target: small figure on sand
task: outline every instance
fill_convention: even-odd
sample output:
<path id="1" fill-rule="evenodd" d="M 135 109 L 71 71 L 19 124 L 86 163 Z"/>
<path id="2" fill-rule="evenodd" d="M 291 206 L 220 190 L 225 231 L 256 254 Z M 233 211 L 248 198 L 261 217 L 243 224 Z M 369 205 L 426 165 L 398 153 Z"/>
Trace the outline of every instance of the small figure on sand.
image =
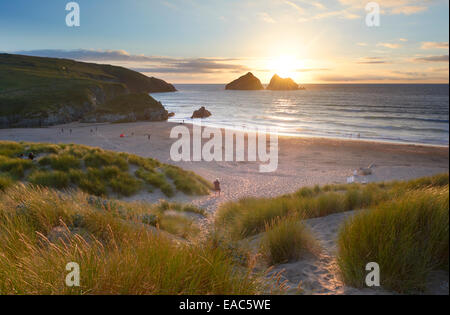
<path id="1" fill-rule="evenodd" d="M 214 189 L 217 196 L 217 193 L 219 197 L 221 194 L 221 185 L 219 179 L 216 179 L 214 182 Z"/>
<path id="2" fill-rule="evenodd" d="M 69 130 L 70 135 L 72 135 L 72 129 Z"/>
<path id="3" fill-rule="evenodd" d="M 34 160 L 35 156 L 33 152 L 30 152 L 28 155 L 29 160 Z"/>
<path id="4" fill-rule="evenodd" d="M 148 136 L 148 139 L 150 142 L 151 138 L 151 134 L 146 135 Z"/>

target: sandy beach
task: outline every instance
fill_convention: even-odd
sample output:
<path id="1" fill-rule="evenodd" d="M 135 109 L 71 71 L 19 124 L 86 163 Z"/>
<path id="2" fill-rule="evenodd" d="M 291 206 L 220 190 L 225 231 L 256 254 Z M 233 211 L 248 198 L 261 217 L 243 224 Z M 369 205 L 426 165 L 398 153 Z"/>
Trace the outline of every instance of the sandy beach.
<path id="1" fill-rule="evenodd" d="M 120 152 L 126 152 L 157 159 L 165 163 L 173 164 L 195 172 L 209 180 L 220 179 L 223 191 L 220 197 L 212 195 L 193 199 L 181 194 L 175 195 L 174 201 L 191 202 L 212 212 L 222 203 L 246 197 L 271 197 L 293 192 L 304 186 L 345 183 L 355 170 L 373 165 L 373 175 L 358 179 L 370 182 L 405 180 L 442 173 L 448 171 L 449 154 L 448 147 L 427 146 L 364 141 L 317 138 L 287 137 L 279 137 L 279 156 L 278 169 L 272 173 L 259 173 L 260 162 L 184 162 L 174 163 L 170 157 L 170 148 L 176 140 L 170 138 L 171 130 L 176 124 L 166 122 L 148 123 L 88 125 L 75 123 L 68 125 L 34 129 L 0 129 L 0 139 L 14 141 L 82 144 Z M 151 202 L 164 198 L 163 193 L 135 195 L 131 200 L 143 200 Z M 68 132 L 72 128 L 72 135 Z M 147 134 L 151 134 L 150 141 Z M 65 132 L 60 132 L 63 127 Z M 186 127 L 192 128 L 191 124 Z M 125 137 L 121 138 L 122 133 Z"/>
<path id="2" fill-rule="evenodd" d="M 180 125 L 166 122 L 150 123 L 112 124 L 89 125 L 76 123 L 68 125 L 36 129 L 0 129 L 0 140 L 54 143 L 69 143 L 82 144 L 120 152 L 125 152 L 158 159 L 162 162 L 176 165 L 195 172 L 212 182 L 217 178 L 221 181 L 223 191 L 220 196 L 189 197 L 179 192 L 171 201 L 191 202 L 213 214 L 222 203 L 248 197 L 273 197 L 293 192 L 305 186 L 345 183 L 355 170 L 372 165 L 372 175 L 356 177 L 357 181 L 375 182 L 397 180 L 406 180 L 448 172 L 449 151 L 447 147 L 429 146 L 318 138 L 280 137 L 278 169 L 272 173 L 259 173 L 260 162 L 184 162 L 174 163 L 170 157 L 170 148 L 176 140 L 169 138 L 172 128 Z M 342 294 L 349 295 L 394 294 L 388 291 L 369 289 L 356 289 L 347 286 L 342 282 L 336 260 L 336 239 L 342 223 L 357 212 L 352 211 L 304 221 L 320 245 L 320 252 L 316 255 L 310 254 L 298 261 L 276 266 L 268 276 L 281 273 L 289 288 L 286 294 Z M 426 293 L 439 294 L 448 294 L 448 272 L 433 273 Z M 141 193 L 125 200 L 155 202 L 166 198 L 160 191 L 152 193 Z M 254 250 L 258 250 L 261 234 L 249 240 L 254 246 Z M 192 137 L 192 125 L 186 125 L 190 129 Z"/>

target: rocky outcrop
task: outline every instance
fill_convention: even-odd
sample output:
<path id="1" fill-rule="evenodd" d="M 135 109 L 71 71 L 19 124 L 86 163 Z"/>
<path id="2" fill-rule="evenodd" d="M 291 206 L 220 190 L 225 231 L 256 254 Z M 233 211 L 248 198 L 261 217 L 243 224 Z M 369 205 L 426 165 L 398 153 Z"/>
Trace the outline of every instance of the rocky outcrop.
<path id="1" fill-rule="evenodd" d="M 80 62 L 65 59 L 47 58 L 6 54 L 0 54 L 0 78 L 11 78 L 6 86 L 0 86 L 0 128 L 35 127 L 42 127 L 79 121 L 98 109 L 121 96 L 159 92 L 171 92 L 176 91 L 174 86 L 160 79 L 149 77 L 137 72 L 121 67 Z M 110 115 L 133 120 L 135 116 L 138 121 L 143 117 L 147 120 L 165 120 L 164 110 L 152 109 L 151 112 L 110 112 L 103 117 Z M 124 107 L 125 111 L 130 107 Z"/>
<path id="2" fill-rule="evenodd" d="M 250 72 L 227 85 L 226 86 L 226 90 L 264 90 L 264 88 L 260 80 L 256 77 Z"/>
<path id="3" fill-rule="evenodd" d="M 272 78 L 268 87 L 266 88 L 269 90 L 298 90 L 300 89 L 297 83 L 296 83 L 290 78 L 282 78 L 275 74 Z"/>
<path id="4" fill-rule="evenodd" d="M 207 111 L 205 107 L 201 107 L 200 109 L 194 112 L 191 118 L 194 119 L 202 119 L 207 118 L 211 116 L 212 116 L 211 112 Z"/>

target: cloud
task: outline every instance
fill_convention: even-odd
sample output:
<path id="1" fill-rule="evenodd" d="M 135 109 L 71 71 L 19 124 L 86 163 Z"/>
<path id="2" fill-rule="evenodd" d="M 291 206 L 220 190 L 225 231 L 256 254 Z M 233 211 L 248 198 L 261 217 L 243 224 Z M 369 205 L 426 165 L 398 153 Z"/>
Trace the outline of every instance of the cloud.
<path id="1" fill-rule="evenodd" d="M 239 61 L 239 59 L 231 58 L 176 58 L 156 56 L 134 55 L 122 50 L 86 50 L 81 49 L 77 50 L 42 50 L 24 51 L 14 52 L 19 54 L 44 57 L 73 59 L 75 60 L 115 64 L 125 66 L 139 72 L 156 73 L 184 73 L 188 74 L 199 73 L 218 73 L 222 72 L 237 73 L 249 71 L 247 67 L 239 64 L 231 63 Z"/>
<path id="2" fill-rule="evenodd" d="M 214 59 L 198 58 L 200 59 L 185 60 L 168 63 L 161 67 L 144 67 L 132 68 L 133 70 L 141 72 L 152 73 L 183 73 L 187 74 L 202 73 L 218 73 L 223 72 L 236 73 L 240 73 L 249 71 L 250 69 L 245 66 L 236 64 L 231 64 L 223 63 Z"/>
<path id="3" fill-rule="evenodd" d="M 361 42 L 359 43 L 357 43 L 357 45 L 362 47 L 366 47 L 369 45 L 367 43 Z"/>
<path id="4" fill-rule="evenodd" d="M 421 48 L 426 50 L 433 49 L 449 49 L 449 43 L 447 42 L 423 42 Z"/>
<path id="5" fill-rule="evenodd" d="M 399 41 L 404 42 L 408 42 L 408 39 L 404 38 L 400 38 Z"/>
<path id="6" fill-rule="evenodd" d="M 379 57 L 363 57 L 365 58 L 360 58 L 360 60 L 356 63 L 361 64 L 384 64 L 391 63 Z"/>
<path id="7" fill-rule="evenodd" d="M 391 10 L 391 14 L 399 14 L 410 15 L 426 11 L 427 9 L 428 11 L 428 7 L 422 6 L 401 6 L 403 7 L 398 7 L 394 8 Z"/>
<path id="8" fill-rule="evenodd" d="M 423 62 L 449 62 L 449 55 L 442 55 L 438 56 L 433 56 L 419 57 L 414 59 L 414 61 Z"/>
<path id="9" fill-rule="evenodd" d="M 395 71 L 391 73 L 384 75 L 361 75 L 349 76 L 335 75 L 325 76 L 319 77 L 319 80 L 326 82 L 350 83 L 361 82 L 391 82 L 426 81 L 433 80 L 440 81 L 444 81 L 448 80 L 448 76 L 431 76 L 427 73 L 423 72 L 407 72 Z"/>
<path id="10" fill-rule="evenodd" d="M 329 71 L 332 69 L 326 68 L 306 68 L 302 69 L 297 69 L 296 72 L 303 72 L 301 73 L 310 72 L 318 72 Z"/>
<path id="11" fill-rule="evenodd" d="M 402 45 L 397 43 L 390 43 L 380 42 L 382 43 L 378 43 L 377 46 L 379 46 L 392 49 L 397 49 L 402 47 Z"/>
<path id="12" fill-rule="evenodd" d="M 428 8 L 427 4 L 429 4 L 433 1 L 413 0 L 376 0 L 382 10 L 387 14 L 397 15 L 401 14 L 408 15 L 416 14 L 427 10 Z M 358 10 L 364 9 L 366 5 L 370 1 L 353 0 L 338 0 L 341 4 L 348 7 L 349 9 Z"/>
<path id="13" fill-rule="evenodd" d="M 63 58 L 80 60 L 99 61 L 141 61 L 163 62 L 171 59 L 169 58 L 161 57 L 157 57 L 141 55 L 132 55 L 127 52 L 123 50 L 90 50 L 86 49 L 70 50 L 65 50 L 52 49 L 48 50 L 41 50 L 19 51 L 13 53 L 26 55 L 43 57 L 56 58 Z"/>
<path id="14" fill-rule="evenodd" d="M 258 13 L 258 15 L 259 19 L 267 23 L 271 23 L 272 24 L 277 22 L 269 15 L 269 14 L 265 12 L 260 12 L 262 13 Z"/>
<path id="15" fill-rule="evenodd" d="M 292 1 L 286 0 L 284 0 L 284 3 L 290 6 L 296 10 L 301 14 L 305 14 L 305 10 L 299 5 L 296 3 Z"/>
<path id="16" fill-rule="evenodd" d="M 340 10 L 336 11 L 332 11 L 321 13 L 308 17 L 304 17 L 299 19 L 300 22 L 305 22 L 313 20 L 320 20 L 322 19 L 336 17 L 342 19 L 349 19 L 347 20 L 359 19 L 360 17 L 359 15 L 352 13 L 346 10 Z"/>

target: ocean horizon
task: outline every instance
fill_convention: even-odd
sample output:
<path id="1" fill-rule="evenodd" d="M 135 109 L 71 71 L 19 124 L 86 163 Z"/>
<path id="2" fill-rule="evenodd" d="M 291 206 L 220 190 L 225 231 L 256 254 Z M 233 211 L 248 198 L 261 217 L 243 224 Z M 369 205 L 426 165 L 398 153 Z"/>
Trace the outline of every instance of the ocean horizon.
<path id="1" fill-rule="evenodd" d="M 296 136 L 354 139 L 389 142 L 449 146 L 449 84 L 302 84 L 307 90 L 289 91 L 225 91 L 225 84 L 176 84 L 177 93 L 153 93 L 152 96 L 163 103 L 167 110 L 176 114 L 169 122 L 198 123 L 191 119 L 193 111 L 204 105 L 212 113 L 211 117 L 201 121 L 203 125 L 224 128 L 243 129 L 261 127 L 270 128 L 281 135 Z"/>

